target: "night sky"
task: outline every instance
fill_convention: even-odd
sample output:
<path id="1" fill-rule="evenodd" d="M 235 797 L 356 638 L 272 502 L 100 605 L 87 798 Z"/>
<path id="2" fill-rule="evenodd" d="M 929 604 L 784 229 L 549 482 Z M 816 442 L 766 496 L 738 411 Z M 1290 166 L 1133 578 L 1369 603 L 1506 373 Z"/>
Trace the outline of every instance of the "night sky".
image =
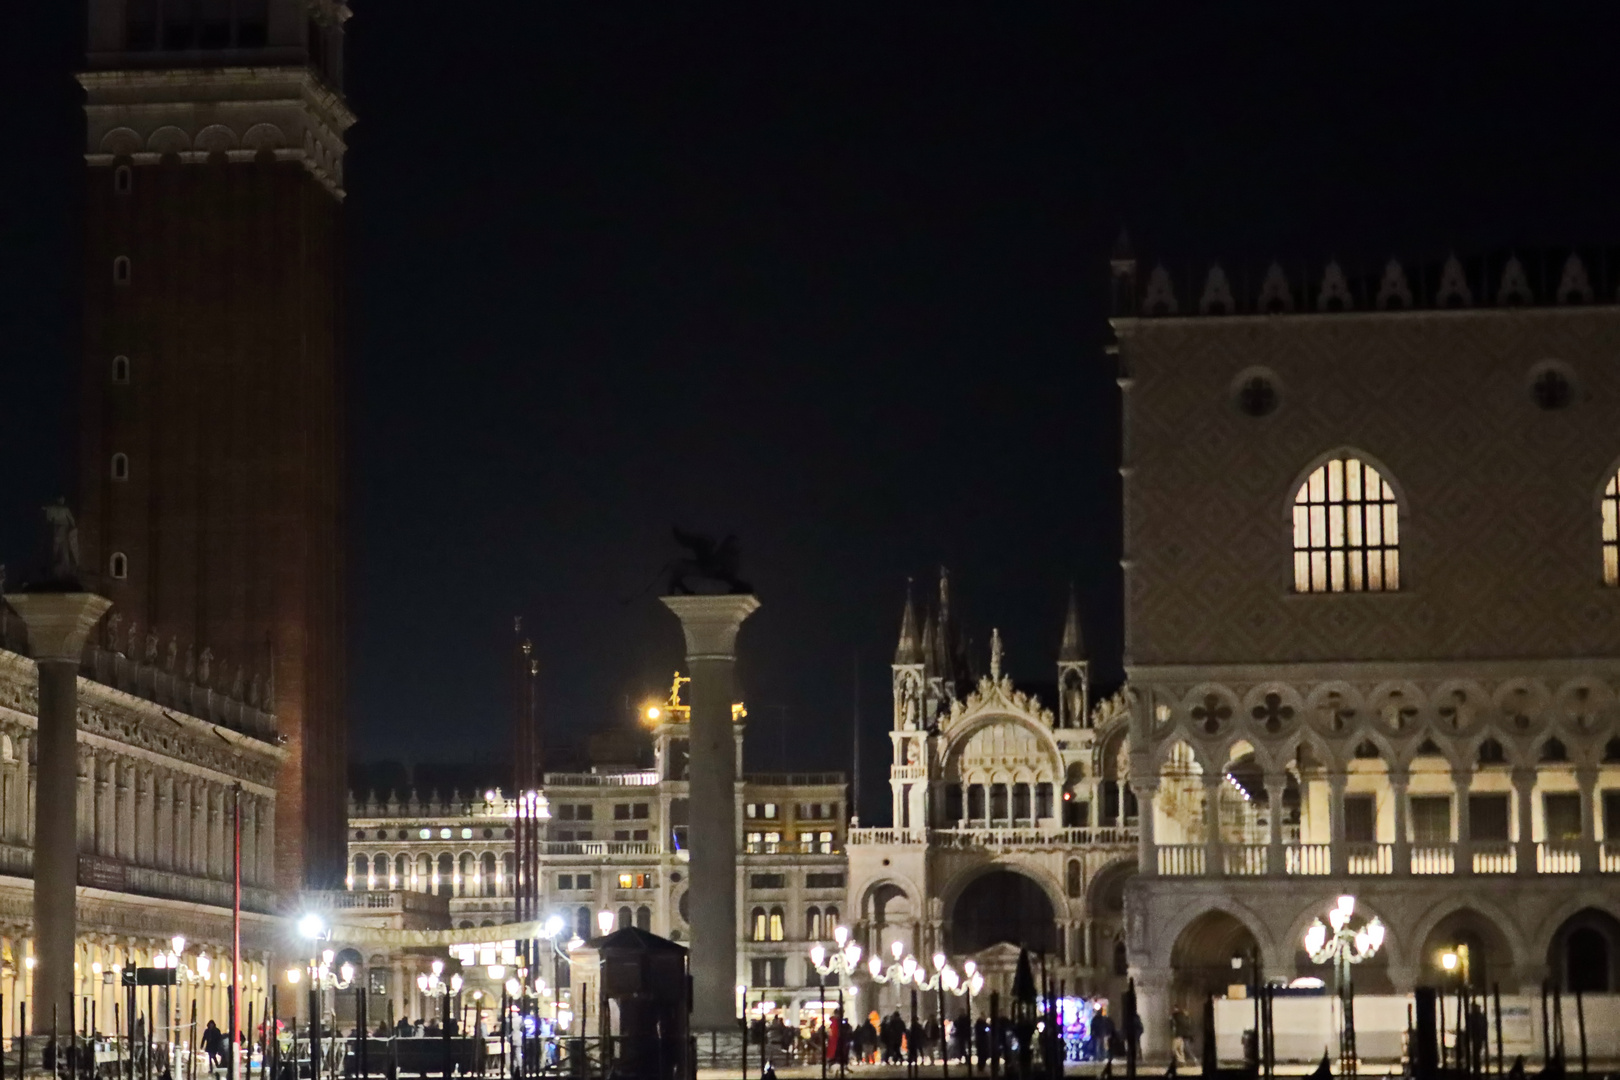
<path id="1" fill-rule="evenodd" d="M 548 739 L 577 745 L 665 686 L 682 653 L 677 625 L 646 589 L 675 549 L 669 526 L 736 535 L 763 606 L 742 634 L 741 675 L 752 713 L 750 768 L 848 768 L 856 663 L 866 734 L 867 822 L 884 820 L 888 666 L 908 574 L 925 593 L 945 562 L 977 652 L 999 625 L 1015 677 L 1050 682 L 1068 582 L 1078 587 L 1099 680 L 1118 681 L 1120 637 L 1117 390 L 1107 356 L 1107 252 L 1126 224 L 1146 262 L 1317 265 L 1334 255 L 1350 268 L 1458 251 L 1620 242 L 1615 7 L 1569 3 L 1556 18 L 1522 5 L 1110 4 L 618 4 L 357 0 L 349 34 L 348 93 L 357 114 L 346 170 L 351 248 L 350 701 L 354 757 L 431 762 L 497 760 L 505 741 L 510 617 L 522 612 L 537 646 Z M 73 72 L 83 33 L 75 3 L 12 4 L 0 46 L 9 117 L 0 190 L 0 319 L 6 357 L 0 392 L 0 558 L 29 563 L 39 503 L 71 488 L 82 122 Z"/>

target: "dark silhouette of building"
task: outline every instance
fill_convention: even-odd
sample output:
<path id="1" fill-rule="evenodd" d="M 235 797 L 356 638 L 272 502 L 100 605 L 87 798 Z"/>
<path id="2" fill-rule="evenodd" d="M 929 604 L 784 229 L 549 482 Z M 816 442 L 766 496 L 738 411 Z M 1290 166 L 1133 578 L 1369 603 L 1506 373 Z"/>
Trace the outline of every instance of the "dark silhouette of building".
<path id="1" fill-rule="evenodd" d="M 349 11 L 336 0 L 90 0 L 86 65 L 85 288 L 80 484 L 84 560 L 115 605 L 107 634 L 118 649 L 158 655 L 202 684 L 273 708 L 288 752 L 278 782 L 275 846 L 277 888 L 342 886 L 345 858 L 342 278 L 343 131 L 353 122 L 342 97 L 342 28 Z"/>

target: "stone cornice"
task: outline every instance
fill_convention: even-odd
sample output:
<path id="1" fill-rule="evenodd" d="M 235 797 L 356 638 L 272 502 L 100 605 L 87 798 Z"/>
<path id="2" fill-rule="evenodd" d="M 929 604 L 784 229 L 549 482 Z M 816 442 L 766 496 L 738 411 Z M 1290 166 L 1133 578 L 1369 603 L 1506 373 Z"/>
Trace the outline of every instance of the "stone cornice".
<path id="1" fill-rule="evenodd" d="M 267 155 L 277 161 L 298 161 L 338 198 L 343 198 L 342 164 L 346 149 L 343 134 L 356 120 L 341 96 L 304 65 L 268 67 L 88 71 L 77 76 L 86 93 L 86 163 L 107 166 L 119 160 L 151 165 L 169 156 L 186 163 L 201 163 L 218 154 L 233 162 L 251 162 Z"/>
<path id="2" fill-rule="evenodd" d="M 166 767 L 195 773 L 227 786 L 242 781 L 245 790 L 263 797 L 273 797 L 276 774 L 287 750 L 157 705 L 80 677 L 79 744 L 110 750 Z M 0 649 L 0 717 L 28 730 L 37 728 L 37 679 L 34 662 L 25 657 Z"/>

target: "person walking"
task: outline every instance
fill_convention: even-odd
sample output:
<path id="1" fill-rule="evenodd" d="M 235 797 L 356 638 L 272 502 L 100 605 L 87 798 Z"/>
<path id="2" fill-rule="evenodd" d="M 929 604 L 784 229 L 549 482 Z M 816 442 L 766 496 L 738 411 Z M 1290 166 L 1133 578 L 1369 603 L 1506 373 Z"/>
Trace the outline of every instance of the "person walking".
<path id="1" fill-rule="evenodd" d="M 208 1060 L 209 1071 L 212 1072 L 221 1067 L 225 1056 L 225 1037 L 214 1021 L 209 1020 L 202 1037 L 202 1044 Z"/>

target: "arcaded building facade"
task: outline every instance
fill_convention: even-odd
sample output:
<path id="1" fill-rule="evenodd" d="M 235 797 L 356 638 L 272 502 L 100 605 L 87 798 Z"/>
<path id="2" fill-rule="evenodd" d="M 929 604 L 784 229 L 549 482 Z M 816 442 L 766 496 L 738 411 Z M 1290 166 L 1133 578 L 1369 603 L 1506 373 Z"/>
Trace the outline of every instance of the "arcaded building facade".
<path id="1" fill-rule="evenodd" d="M 1620 309 L 1602 259 L 1560 256 L 1390 265 L 1360 281 L 1331 266 L 1305 280 L 1273 267 L 1246 296 L 1219 267 L 1189 285 L 1115 261 L 1122 315 L 1114 321 L 1123 405 L 1124 569 L 1131 785 L 1140 808 L 1139 873 L 1126 890 L 1126 943 L 1152 1050 L 1164 1048 L 1173 1004 L 1196 1017 L 1202 997 L 1246 980 L 1256 960 L 1268 979 L 1327 974 L 1303 955 L 1303 930 L 1345 892 L 1389 928 L 1382 954 L 1356 975 L 1359 990 L 1391 992 L 1438 980 L 1438 956 L 1466 945 L 1470 981 L 1509 993 L 1550 980 L 1589 991 L 1620 989 L 1620 571 L 1617 567 L 1617 469 L 1620 463 Z"/>
<path id="2" fill-rule="evenodd" d="M 286 753 L 276 741 L 275 717 L 238 699 L 186 680 L 168 662 L 149 663 L 101 630 L 86 649 L 80 673 L 78 711 L 78 872 L 74 999 L 96 1007 L 100 1031 L 112 1031 L 115 1004 L 124 1001 L 117 970 L 126 965 L 153 966 L 155 956 L 172 952 L 176 935 L 186 939 L 177 964 L 181 982 L 172 1000 L 177 1010 L 196 1002 L 199 1022 L 228 1027 L 237 810 L 241 821 L 242 923 L 242 1004 L 263 1017 L 276 952 L 287 945 L 274 888 L 276 776 Z M 15 1030 L 21 1004 L 35 1012 L 33 899 L 38 743 L 38 677 L 22 622 L 7 606 L 0 604 L 0 992 L 5 995 L 8 1031 Z"/>
<path id="3" fill-rule="evenodd" d="M 540 790 L 543 837 L 540 842 L 539 913 L 563 919 L 562 941 L 598 937 L 600 913 L 609 912 L 615 929 L 633 925 L 682 943 L 691 941 L 687 832 L 686 713 L 683 678 L 649 721 L 655 761 L 652 768 L 605 767 L 583 772 L 547 772 Z M 749 1003 L 769 1002 L 792 1022 L 814 1010 L 817 996 L 807 958 L 809 945 L 829 938 L 846 913 L 846 779 L 842 773 L 740 774 L 736 799 L 738 984 L 749 986 Z M 350 804 L 348 886 L 351 891 L 378 894 L 375 903 L 421 907 L 429 925 L 459 929 L 494 928 L 515 921 L 513 800 L 500 790 L 463 795 L 362 797 Z M 362 947 L 358 950 L 370 969 L 375 1008 L 424 1015 L 413 978 L 432 956 Z M 500 981 L 477 966 L 465 967 L 470 986 L 500 997 Z M 740 714 L 735 725 L 739 766 L 745 724 Z M 441 905 L 437 916 L 426 912 L 429 900 Z"/>

